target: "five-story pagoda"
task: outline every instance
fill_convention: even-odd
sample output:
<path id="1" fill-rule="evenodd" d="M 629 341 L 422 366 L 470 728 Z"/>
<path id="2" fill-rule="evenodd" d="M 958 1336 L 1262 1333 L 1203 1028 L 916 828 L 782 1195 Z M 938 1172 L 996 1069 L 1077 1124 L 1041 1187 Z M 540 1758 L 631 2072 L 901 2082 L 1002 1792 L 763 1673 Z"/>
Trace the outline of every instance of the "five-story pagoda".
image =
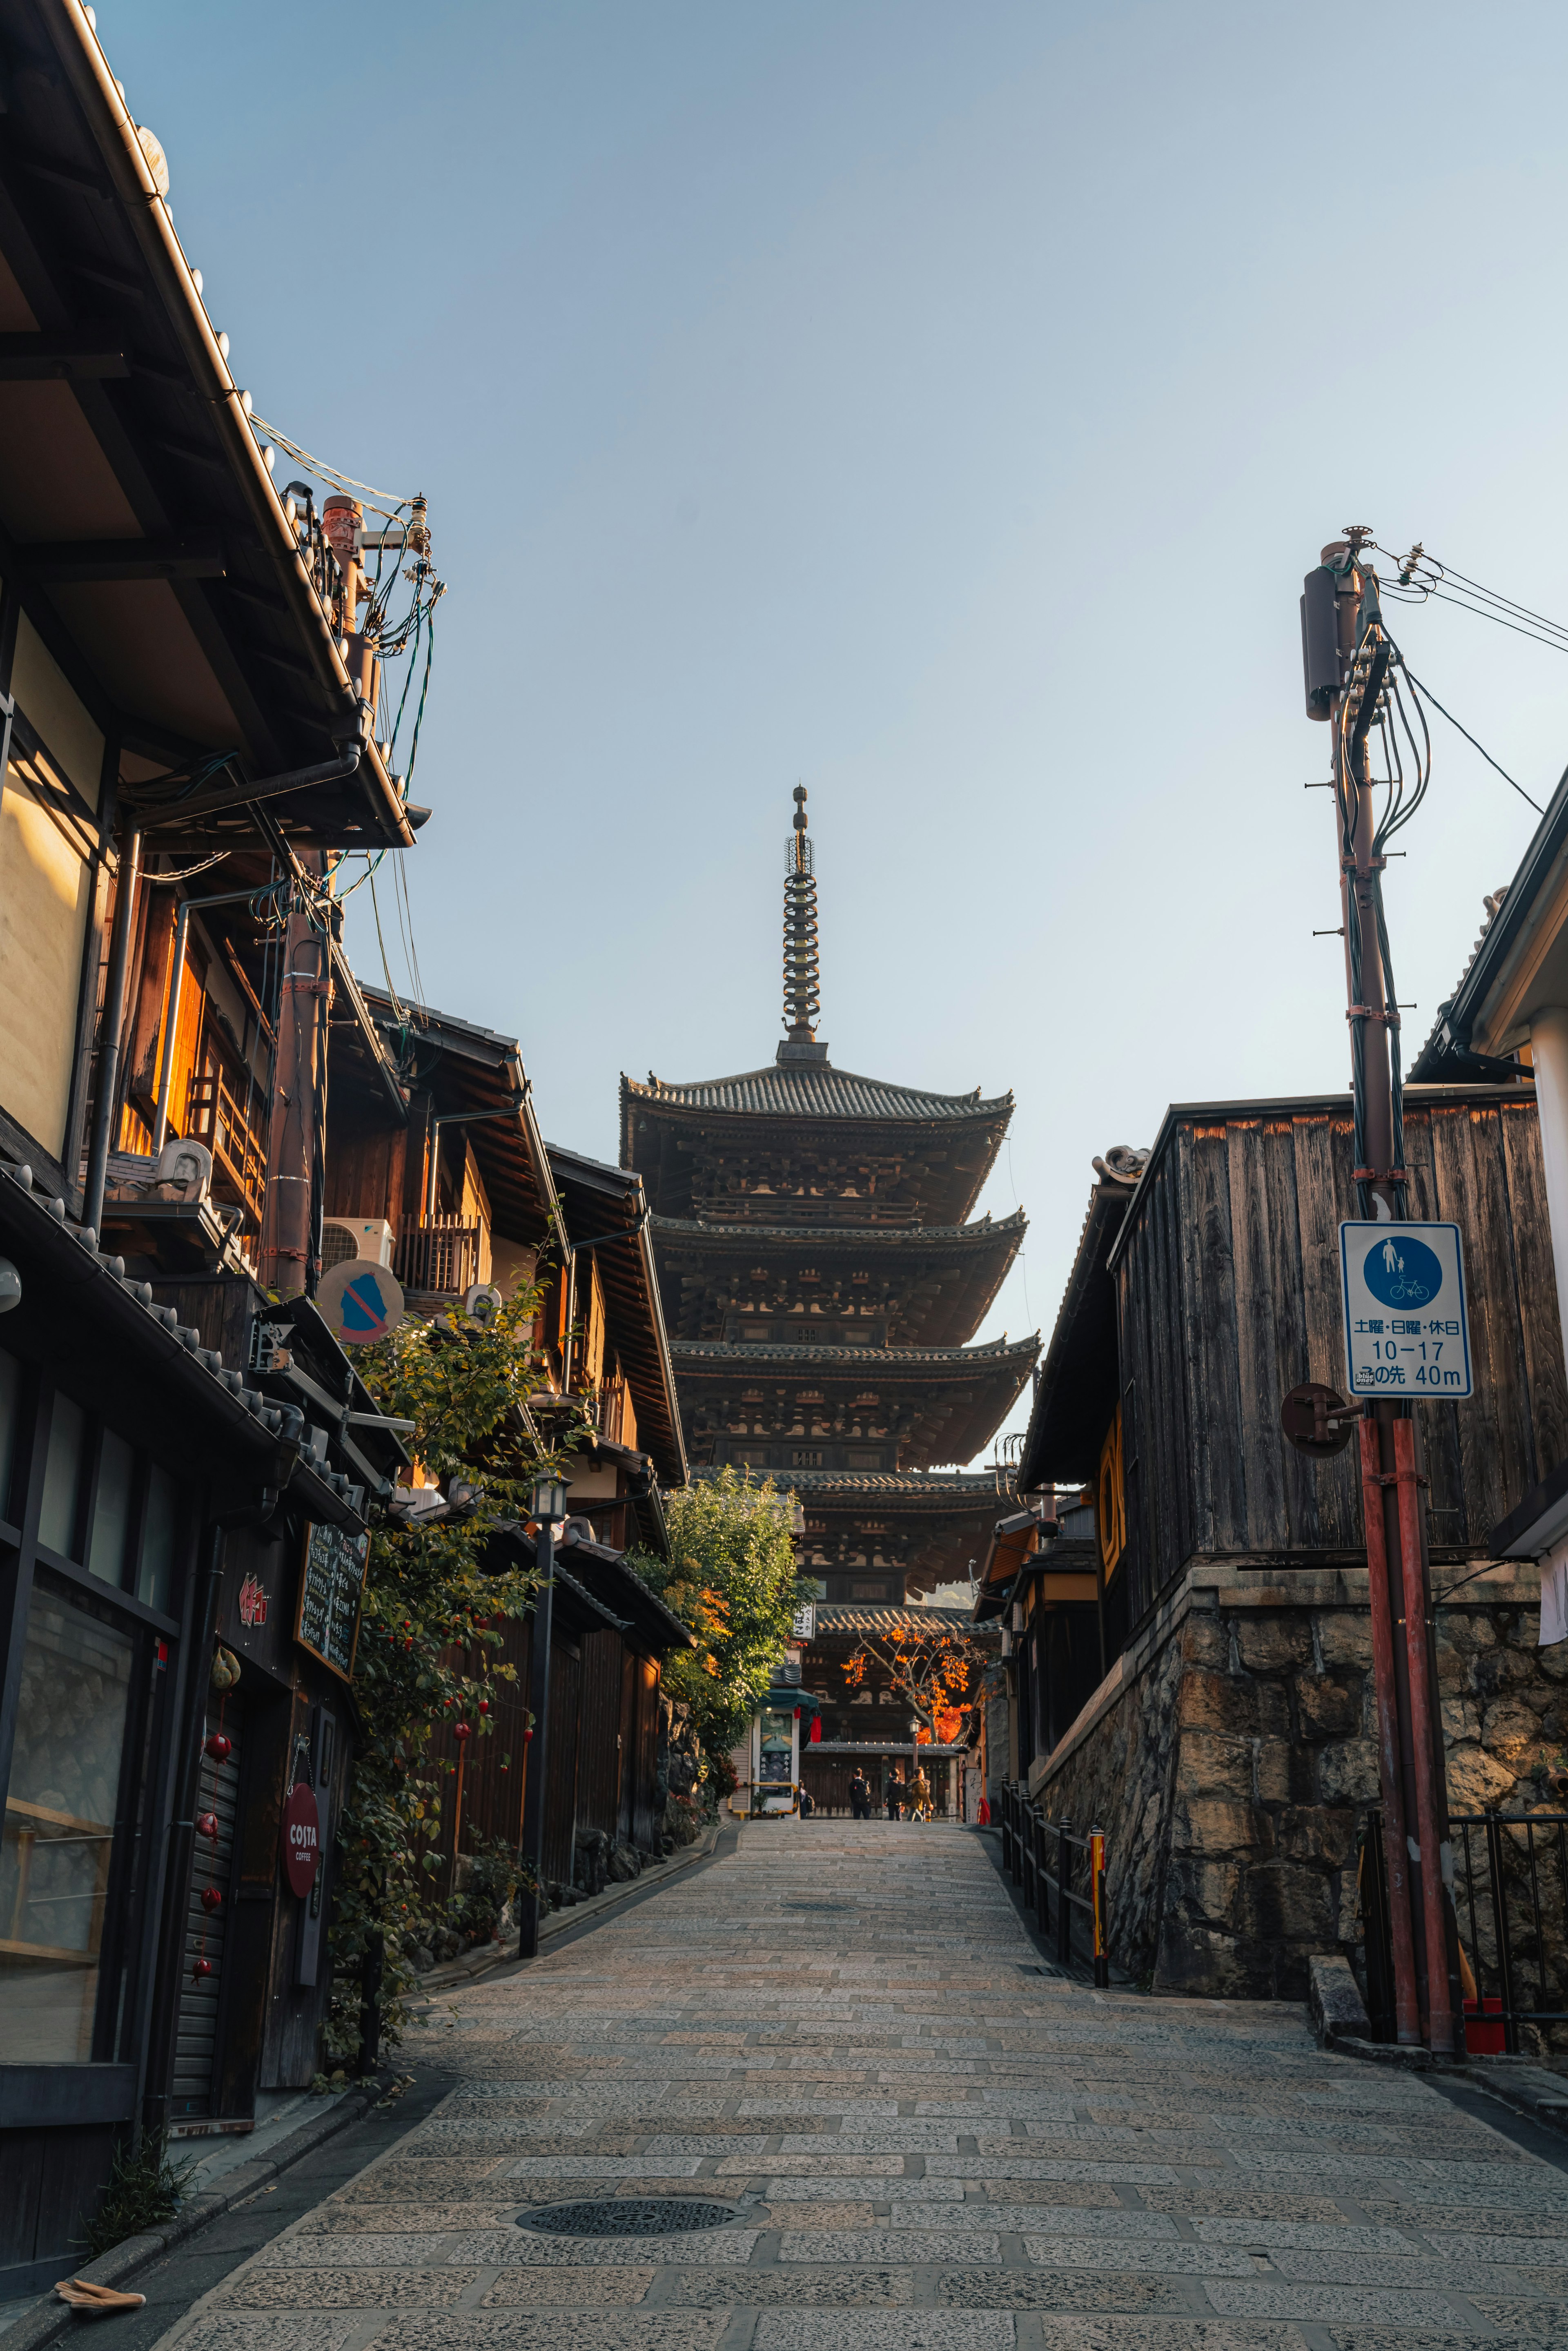
<path id="1" fill-rule="evenodd" d="M 800 1566 L 821 1594 L 808 1662 L 812 1685 L 829 1695 L 808 1781 L 820 1801 L 840 1810 L 855 1760 L 877 1788 L 883 1759 L 913 1753 L 908 1718 L 873 1672 L 854 1694 L 843 1687 L 843 1669 L 862 1635 L 936 1615 L 918 1597 L 966 1574 L 1005 1503 L 996 1473 L 954 1470 L 988 1444 L 1021 1388 L 1038 1353 L 1038 1339 L 967 1345 L 989 1308 L 1024 1235 L 1024 1217 L 967 1221 L 1005 1134 L 1013 1098 L 938 1095 L 836 1071 L 816 1034 L 820 1004 L 815 875 L 802 789 L 798 788 L 785 883 L 785 1034 L 772 1066 L 700 1083 L 622 1082 L 622 1164 L 643 1176 L 688 1452 L 696 1475 L 729 1463 L 775 1476 L 801 1505 Z"/>

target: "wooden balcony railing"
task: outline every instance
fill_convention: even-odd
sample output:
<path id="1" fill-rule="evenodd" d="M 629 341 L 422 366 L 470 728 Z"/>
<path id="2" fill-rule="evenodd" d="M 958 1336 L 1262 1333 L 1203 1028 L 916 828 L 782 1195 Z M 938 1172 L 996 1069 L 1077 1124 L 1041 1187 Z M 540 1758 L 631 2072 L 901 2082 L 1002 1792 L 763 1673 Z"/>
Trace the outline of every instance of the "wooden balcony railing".
<path id="1" fill-rule="evenodd" d="M 402 1219 L 394 1270 L 404 1291 L 460 1295 L 478 1281 L 482 1224 L 465 1222 L 455 1217 L 438 1217 L 426 1222 L 413 1216 Z"/>
<path id="2" fill-rule="evenodd" d="M 191 1079 L 186 1107 L 186 1131 L 214 1153 L 214 1176 L 226 1176 L 229 1188 L 246 1212 L 246 1225 L 259 1229 L 266 1186 L 267 1155 L 264 1135 L 246 1120 L 242 1092 L 236 1092 L 231 1073 L 221 1065 L 210 1062 L 204 1074 Z M 265 1109 L 266 1096 L 256 1090 L 255 1105 L 259 1113 Z M 220 1181 L 214 1187 L 221 1198 L 225 1186 Z"/>

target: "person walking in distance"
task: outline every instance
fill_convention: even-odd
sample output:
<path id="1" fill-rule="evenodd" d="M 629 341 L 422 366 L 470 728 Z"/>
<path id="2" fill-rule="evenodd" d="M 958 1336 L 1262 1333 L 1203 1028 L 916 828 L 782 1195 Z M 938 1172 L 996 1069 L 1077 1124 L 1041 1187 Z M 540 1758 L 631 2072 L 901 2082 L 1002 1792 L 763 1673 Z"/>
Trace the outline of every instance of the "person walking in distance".
<path id="1" fill-rule="evenodd" d="M 852 1777 L 849 1787 L 852 1819 L 868 1819 L 871 1815 L 869 1791 L 862 1771 L 858 1767 Z"/>
<path id="2" fill-rule="evenodd" d="M 895 1822 L 899 1819 L 902 1792 L 902 1785 L 895 1770 L 890 1769 L 885 1788 L 885 1802 L 887 1817 L 890 1822 Z"/>
<path id="3" fill-rule="evenodd" d="M 923 1766 L 916 1770 L 913 1782 L 913 1802 L 911 1807 L 912 1816 L 919 1822 L 928 1821 L 932 1814 L 931 1788 Z"/>

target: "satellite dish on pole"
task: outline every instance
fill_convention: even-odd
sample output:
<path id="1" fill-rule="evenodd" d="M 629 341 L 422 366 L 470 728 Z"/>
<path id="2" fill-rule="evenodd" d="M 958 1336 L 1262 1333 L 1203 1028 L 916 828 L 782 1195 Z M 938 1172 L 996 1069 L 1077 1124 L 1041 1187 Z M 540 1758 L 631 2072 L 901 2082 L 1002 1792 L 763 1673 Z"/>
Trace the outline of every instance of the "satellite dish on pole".
<path id="1" fill-rule="evenodd" d="M 334 1335 L 348 1345 L 371 1343 L 390 1334 L 404 1319 L 405 1307 L 402 1290 L 390 1270 L 372 1259 L 344 1259 L 322 1274 L 314 1303 Z"/>

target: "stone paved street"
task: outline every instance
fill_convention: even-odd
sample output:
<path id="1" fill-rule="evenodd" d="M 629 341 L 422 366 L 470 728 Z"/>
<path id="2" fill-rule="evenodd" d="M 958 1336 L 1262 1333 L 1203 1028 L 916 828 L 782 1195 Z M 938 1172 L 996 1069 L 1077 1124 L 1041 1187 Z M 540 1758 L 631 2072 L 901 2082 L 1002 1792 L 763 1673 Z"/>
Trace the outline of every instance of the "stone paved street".
<path id="1" fill-rule="evenodd" d="M 737 1850 L 529 1969 L 456 1995 L 409 2053 L 460 2070 L 462 2085 L 392 2150 L 230 2276 L 164 2339 L 189 2351 L 419 2351 L 513 2345 L 537 2351 L 1406 2351 L 1444 2340 L 1568 2346 L 1568 2178 L 1411 2077 L 1317 2053 L 1296 2009 L 1103 1995 L 1042 1973 L 980 1837 L 956 1827 L 780 1822 L 744 1829 Z M 718 2200 L 720 2224 L 646 2237 L 545 2233 L 517 2223 L 534 2207 L 573 2199 Z"/>

